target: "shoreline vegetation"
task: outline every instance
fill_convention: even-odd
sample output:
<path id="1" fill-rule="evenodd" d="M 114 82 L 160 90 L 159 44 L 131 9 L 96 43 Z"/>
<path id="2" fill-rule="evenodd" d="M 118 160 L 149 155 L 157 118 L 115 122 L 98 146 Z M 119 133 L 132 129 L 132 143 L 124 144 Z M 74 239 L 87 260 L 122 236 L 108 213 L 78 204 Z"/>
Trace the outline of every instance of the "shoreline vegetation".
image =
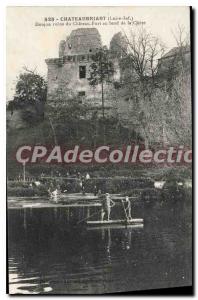
<path id="1" fill-rule="evenodd" d="M 103 194 L 107 192 L 113 194 L 127 195 L 132 196 L 140 191 L 144 194 L 152 195 L 155 194 L 158 189 L 164 189 L 185 190 L 192 187 L 191 172 L 190 168 L 179 167 L 177 168 L 166 168 L 159 170 L 149 170 L 145 173 L 141 172 L 141 176 L 126 174 L 123 175 L 110 177 L 106 176 L 95 176 L 91 173 L 89 173 L 89 179 L 83 178 L 82 180 L 81 174 L 68 174 L 65 176 L 58 173 L 52 176 L 43 174 L 39 177 L 27 177 L 26 181 L 23 181 L 22 177 L 7 181 L 7 197 L 44 197 L 49 196 L 49 188 L 55 189 L 59 187 L 60 192 L 66 195 L 69 193 L 81 193 L 82 189 L 81 182 L 83 181 L 84 193 L 89 193 L 98 194 L 98 191 Z M 160 182 L 164 183 L 164 186 L 158 187 L 154 184 Z"/>

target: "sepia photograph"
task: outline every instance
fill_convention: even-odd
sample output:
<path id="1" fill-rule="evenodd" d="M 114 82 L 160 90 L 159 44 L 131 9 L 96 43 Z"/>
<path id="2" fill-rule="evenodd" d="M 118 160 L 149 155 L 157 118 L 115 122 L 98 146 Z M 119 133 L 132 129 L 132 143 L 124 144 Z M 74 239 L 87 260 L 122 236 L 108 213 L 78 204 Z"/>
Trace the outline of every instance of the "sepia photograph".
<path id="1" fill-rule="evenodd" d="M 97 295 L 160 290 L 185 287 L 192 288 L 193 277 L 192 250 L 192 71 L 191 63 L 192 53 L 192 9 L 187 6 L 99 6 L 92 7 L 68 6 L 8 6 L 6 17 L 6 85 L 7 185 L 7 257 L 8 293 L 12 295 Z"/>

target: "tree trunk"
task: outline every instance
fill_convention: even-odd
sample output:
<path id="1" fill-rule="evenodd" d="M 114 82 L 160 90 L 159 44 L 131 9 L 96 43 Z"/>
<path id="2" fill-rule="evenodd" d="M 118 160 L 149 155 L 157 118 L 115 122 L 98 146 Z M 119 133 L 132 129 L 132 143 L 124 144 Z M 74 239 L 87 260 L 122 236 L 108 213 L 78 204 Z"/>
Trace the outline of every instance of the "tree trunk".
<path id="1" fill-rule="evenodd" d="M 57 138 L 56 134 L 55 129 L 51 120 L 49 116 L 48 117 L 49 121 L 52 131 L 55 145 L 58 145 Z"/>
<path id="2" fill-rule="evenodd" d="M 103 142 L 105 145 L 106 140 L 105 135 L 105 113 L 104 98 L 104 93 L 103 82 L 103 78 L 101 84 L 102 90 L 101 88 L 102 92 L 102 112 L 103 126 Z"/>

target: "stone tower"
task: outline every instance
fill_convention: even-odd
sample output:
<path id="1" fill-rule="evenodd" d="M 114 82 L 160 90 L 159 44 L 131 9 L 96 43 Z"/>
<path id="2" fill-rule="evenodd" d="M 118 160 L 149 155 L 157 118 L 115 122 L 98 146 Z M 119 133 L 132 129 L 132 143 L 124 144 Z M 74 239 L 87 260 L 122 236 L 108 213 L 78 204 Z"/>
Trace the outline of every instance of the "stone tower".
<path id="1" fill-rule="evenodd" d="M 102 45 L 100 34 L 96 28 L 78 28 L 80 29 L 73 30 L 69 36 L 64 40 L 60 41 L 59 46 L 59 57 L 47 59 L 45 60 L 48 67 L 48 92 L 47 99 L 48 103 L 52 103 L 55 101 L 60 101 L 62 102 L 69 101 L 75 97 L 79 97 L 79 101 L 83 101 L 85 100 L 97 106 L 101 104 L 101 87 L 97 86 L 94 88 L 90 86 L 87 79 L 89 75 L 89 67 L 92 62 L 92 56 Z"/>

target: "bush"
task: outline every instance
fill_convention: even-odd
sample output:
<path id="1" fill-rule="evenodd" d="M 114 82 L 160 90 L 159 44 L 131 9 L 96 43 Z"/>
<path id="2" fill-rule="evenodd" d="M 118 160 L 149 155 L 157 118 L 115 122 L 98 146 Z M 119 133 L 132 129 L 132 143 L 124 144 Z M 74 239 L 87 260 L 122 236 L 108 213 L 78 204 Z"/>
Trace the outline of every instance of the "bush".
<path id="1" fill-rule="evenodd" d="M 94 187 L 96 186 L 98 191 L 100 189 L 104 194 L 104 192 L 113 193 L 119 193 L 127 190 L 141 188 L 152 188 L 153 186 L 153 181 L 149 179 L 143 178 L 136 179 L 128 177 L 129 178 L 123 177 L 118 177 L 116 178 L 106 178 L 90 179 L 86 181 L 85 182 L 85 191 L 88 192 L 94 192 Z"/>
<path id="2" fill-rule="evenodd" d="M 9 187 L 7 193 L 8 196 L 23 197 L 31 197 L 35 195 L 35 190 L 34 192 L 33 188 L 25 188 L 21 186 L 22 187 Z"/>
<path id="3" fill-rule="evenodd" d="M 7 187 L 7 194 L 8 196 L 23 197 L 43 196 L 47 196 L 48 195 L 47 186 L 40 184 L 42 185 L 37 186 L 33 184 L 30 187 L 30 183 L 16 182 L 8 182 Z"/>

